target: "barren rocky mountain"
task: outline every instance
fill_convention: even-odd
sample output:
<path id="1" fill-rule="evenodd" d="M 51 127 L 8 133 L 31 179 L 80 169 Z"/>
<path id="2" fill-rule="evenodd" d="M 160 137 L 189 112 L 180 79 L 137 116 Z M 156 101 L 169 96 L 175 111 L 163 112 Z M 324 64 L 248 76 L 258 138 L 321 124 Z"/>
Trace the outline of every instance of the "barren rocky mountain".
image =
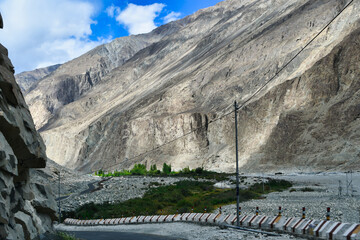
<path id="1" fill-rule="evenodd" d="M 28 71 L 20 73 L 15 75 L 15 79 L 19 86 L 22 92 L 25 93 L 31 88 L 31 86 L 41 79 L 52 73 L 54 71 L 60 66 L 60 64 L 56 64 L 58 65 L 55 65 L 43 68 L 36 69 L 32 71 Z"/>
<path id="2" fill-rule="evenodd" d="M 147 34 L 120 38 L 99 47 L 61 66 L 50 75 L 41 80 L 25 97 L 35 122 L 46 144 L 48 157 L 60 164 L 85 172 L 103 169 L 127 168 L 136 163 L 154 164 L 161 165 L 165 162 L 176 168 L 201 166 L 218 171 L 234 171 L 235 160 L 233 103 L 236 99 L 242 108 L 239 112 L 239 147 L 240 165 L 244 170 L 291 171 L 335 170 L 359 168 L 360 115 L 359 82 L 360 2 L 354 1 L 343 11 L 350 1 L 269 0 L 226 0 L 213 7 L 199 11 L 181 20 L 162 26 Z M 316 36 L 330 22 L 327 28 Z"/>
<path id="3" fill-rule="evenodd" d="M 54 118 L 59 109 L 68 104 L 75 101 L 80 98 L 91 89 L 102 81 L 105 76 L 114 69 L 122 65 L 136 53 L 140 50 L 148 46 L 152 43 L 158 41 L 165 36 L 170 34 L 178 29 L 182 23 L 178 22 L 161 27 L 146 35 L 141 35 L 119 38 L 106 45 L 102 45 L 94 49 L 80 57 L 62 65 L 54 72 L 32 86 L 31 91 L 25 95 L 33 116 L 37 128 L 40 129 L 45 126 L 48 122 Z"/>

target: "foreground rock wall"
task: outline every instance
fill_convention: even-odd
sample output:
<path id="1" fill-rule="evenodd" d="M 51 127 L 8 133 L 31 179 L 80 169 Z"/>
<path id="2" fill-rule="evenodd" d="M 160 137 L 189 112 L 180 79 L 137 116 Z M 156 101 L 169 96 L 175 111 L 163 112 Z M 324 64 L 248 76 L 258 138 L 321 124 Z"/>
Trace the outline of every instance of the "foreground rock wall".
<path id="1" fill-rule="evenodd" d="M 40 136 L 35 129 L 32 118 L 19 87 L 15 82 L 14 73 L 14 69 L 8 57 L 7 49 L 0 44 L 0 192 L 0 239 L 34 239 L 45 232 L 52 231 L 52 221 L 56 218 L 55 213 L 56 204 L 52 193 L 49 187 L 37 183 L 31 182 L 30 168 L 44 168 L 46 164 L 45 146 Z"/>

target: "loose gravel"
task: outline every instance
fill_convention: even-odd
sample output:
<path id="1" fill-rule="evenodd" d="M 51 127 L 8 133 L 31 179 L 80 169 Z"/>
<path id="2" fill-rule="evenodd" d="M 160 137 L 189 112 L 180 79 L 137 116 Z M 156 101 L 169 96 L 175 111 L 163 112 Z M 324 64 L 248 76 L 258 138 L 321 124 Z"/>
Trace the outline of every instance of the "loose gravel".
<path id="1" fill-rule="evenodd" d="M 245 188 L 256 182 L 260 183 L 268 178 L 284 179 L 293 182 L 292 191 L 275 192 L 265 195 L 260 199 L 241 203 L 242 214 L 253 214 L 258 206 L 261 214 L 272 216 L 278 214 L 278 207 L 282 206 L 282 215 L 288 217 L 300 217 L 302 213 L 302 208 L 306 207 L 306 218 L 325 219 L 327 206 L 331 208 L 331 219 L 344 222 L 360 222 L 360 173 L 356 172 L 348 176 L 344 173 L 324 173 L 273 175 L 241 175 L 241 188 Z M 80 205 L 91 202 L 99 203 L 108 202 L 119 202 L 142 196 L 146 190 L 157 185 L 169 185 L 186 178 L 136 177 L 116 177 L 104 182 L 101 190 L 81 195 L 78 194 L 87 189 L 89 183 L 101 181 L 100 177 L 87 175 L 82 177 L 69 175 L 62 183 L 62 195 L 70 194 L 70 197 L 61 201 L 62 209 L 73 210 Z M 95 231 L 99 230 L 108 231 L 114 231 L 135 232 L 177 237 L 185 239 L 302 239 L 297 237 L 285 234 L 280 237 L 272 237 L 261 234 L 239 232 L 233 229 L 222 229 L 212 226 L 204 226 L 188 223 L 167 223 L 161 224 L 123 225 L 118 226 L 84 227 L 58 225 L 57 227 L 69 231 Z M 235 187 L 234 180 L 217 183 L 216 187 L 231 188 Z M 236 204 L 222 206 L 223 213 L 235 213 Z M 311 192 L 301 191 L 305 188 L 312 189 Z"/>
<path id="2" fill-rule="evenodd" d="M 360 173 L 352 173 L 352 184 L 347 188 L 345 183 L 350 182 L 350 174 L 348 174 L 348 181 L 346 181 L 346 173 L 320 173 L 318 174 L 297 174 L 281 176 L 272 176 L 266 175 L 265 178 L 269 177 L 291 181 L 294 185 L 292 189 L 297 191 L 292 191 L 274 192 L 266 195 L 264 199 L 251 200 L 240 204 L 243 213 L 254 213 L 257 206 L 260 210 L 260 214 L 271 215 L 277 215 L 279 206 L 282 206 L 282 215 L 289 217 L 301 217 L 302 213 L 302 208 L 306 207 L 306 217 L 313 219 L 325 219 L 326 215 L 327 207 L 330 207 L 330 215 L 333 220 L 344 222 L 360 222 Z M 231 213 L 235 212 L 236 206 L 235 204 L 222 207 L 225 213 Z M 305 188 L 309 188 L 315 190 L 311 192 L 305 192 L 301 190 Z"/>
<path id="3" fill-rule="evenodd" d="M 283 179 L 293 182 L 292 191 L 288 190 L 281 192 L 275 192 L 265 195 L 263 199 L 259 199 L 241 203 L 242 213 L 246 214 L 254 213 L 257 206 L 260 210 L 260 214 L 273 215 L 277 215 L 279 206 L 281 206 L 283 215 L 289 217 L 302 216 L 302 207 L 306 208 L 306 218 L 323 219 L 326 217 L 326 208 L 331 207 L 331 218 L 338 221 L 347 222 L 359 222 L 360 218 L 360 173 L 352 173 L 352 184 L 346 187 L 346 173 L 314 173 L 312 174 L 270 175 L 255 175 L 241 176 L 242 181 L 240 187 L 245 188 L 253 183 L 265 181 L 269 178 Z M 149 177 L 145 176 L 137 177 L 115 177 L 104 182 L 101 190 L 81 195 L 78 194 L 87 189 L 89 183 L 93 183 L 97 187 L 96 183 L 102 180 L 100 177 L 88 175 L 80 176 L 68 177 L 62 181 L 62 196 L 69 195 L 69 197 L 61 201 L 61 206 L 63 210 L 69 211 L 74 210 L 81 205 L 92 202 L 97 203 L 101 203 L 108 202 L 113 203 L 125 201 L 132 198 L 142 197 L 148 188 L 173 184 L 178 181 L 184 180 L 187 178 L 159 177 Z M 236 206 L 234 204 L 221 207 L 224 213 L 234 213 Z M 215 184 L 219 187 L 230 188 L 235 186 L 233 181 L 222 182 Z M 302 191 L 305 188 L 315 190 L 311 192 Z M 350 181 L 350 174 L 348 174 L 348 184 Z M 56 190 L 56 184 L 53 184 Z"/>
<path id="4" fill-rule="evenodd" d="M 117 177 L 111 178 L 103 182 L 100 190 L 81 195 L 79 194 L 80 190 L 77 194 L 72 194 L 67 198 L 61 201 L 62 208 L 66 211 L 71 211 L 82 205 L 92 202 L 96 204 L 107 203 L 116 203 L 125 201 L 133 198 L 142 197 L 147 190 L 154 187 L 163 186 L 169 185 L 182 180 L 185 180 L 186 178 L 157 177 L 149 177 L 145 176 L 139 177 L 127 176 L 129 177 Z M 101 177 L 96 177 L 94 176 L 91 182 L 94 183 L 95 187 L 98 187 L 97 182 L 101 181 Z M 78 188 L 82 190 L 87 188 L 88 181 L 84 183 Z"/>

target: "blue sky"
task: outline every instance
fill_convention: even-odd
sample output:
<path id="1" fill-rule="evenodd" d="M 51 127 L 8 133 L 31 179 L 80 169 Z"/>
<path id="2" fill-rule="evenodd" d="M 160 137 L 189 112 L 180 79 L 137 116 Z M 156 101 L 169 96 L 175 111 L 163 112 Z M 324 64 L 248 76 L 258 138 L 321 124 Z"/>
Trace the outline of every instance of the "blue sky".
<path id="1" fill-rule="evenodd" d="M 106 43 L 118 37 L 148 32 L 157 27 L 171 21 L 182 18 L 195 12 L 200 9 L 215 5 L 222 0 L 185 0 L 181 1 L 167 0 L 30 0 L 0 0 L 0 9 L 4 22 L 4 29 L 0 30 L 0 43 L 8 48 L 10 57 L 17 73 L 68 61 L 90 50 L 100 44 Z"/>
<path id="2" fill-rule="evenodd" d="M 113 6 L 118 7 L 120 11 L 124 11 L 129 5 L 129 4 L 133 4 L 139 6 L 147 6 L 152 5 L 157 3 L 165 5 L 154 20 L 155 25 L 159 26 L 166 23 L 164 18 L 170 14 L 176 18 L 179 19 L 191 14 L 200 9 L 212 6 L 221 1 L 222 0 L 185 0 L 181 1 L 167 0 L 160 1 L 148 0 L 135 0 L 123 1 L 104 0 L 98 2 L 99 9 L 101 9 L 97 14 L 96 19 L 98 23 L 91 26 L 94 33 L 90 38 L 95 41 L 98 36 L 113 36 L 117 37 L 129 35 L 129 32 L 124 25 L 115 20 L 117 18 L 110 18 L 106 11 L 109 7 Z"/>

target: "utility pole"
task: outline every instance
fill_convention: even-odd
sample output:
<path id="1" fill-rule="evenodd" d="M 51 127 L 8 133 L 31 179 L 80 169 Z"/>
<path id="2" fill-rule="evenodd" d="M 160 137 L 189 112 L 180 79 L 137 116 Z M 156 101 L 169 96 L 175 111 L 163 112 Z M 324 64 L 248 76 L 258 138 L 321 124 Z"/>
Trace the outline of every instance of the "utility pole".
<path id="1" fill-rule="evenodd" d="M 349 190 L 348 177 L 348 172 L 346 172 L 346 191 L 347 197 L 349 194 Z"/>
<path id="2" fill-rule="evenodd" d="M 338 191 L 339 199 L 341 197 L 342 193 L 341 179 L 340 181 L 339 179 L 339 184 Z"/>
<path id="3" fill-rule="evenodd" d="M 347 196 L 351 196 L 352 198 L 353 194 L 352 178 L 352 172 L 351 170 L 347 172 L 346 173 L 346 186 Z M 350 174 L 350 179 L 349 177 Z"/>
<path id="4" fill-rule="evenodd" d="M 238 110 L 236 101 L 234 102 L 235 114 L 235 137 L 236 155 L 236 195 L 237 199 L 236 208 L 236 212 L 237 226 L 240 226 L 239 221 L 239 176 L 238 151 L 238 132 L 237 115 L 237 110 Z"/>
<path id="5" fill-rule="evenodd" d="M 60 169 L 58 172 L 58 180 L 59 178 L 58 185 L 58 191 L 59 189 L 58 194 L 58 204 L 59 210 L 58 208 L 59 216 L 59 225 L 61 222 L 61 207 L 60 203 L 61 204 L 60 200 L 60 196 L 61 192 L 60 193 L 61 187 L 60 189 L 61 184 L 60 186 L 61 182 L 61 178 Z"/>
<path id="6" fill-rule="evenodd" d="M 0 29 L 4 28 L 3 27 L 3 20 L 0 12 Z"/>

